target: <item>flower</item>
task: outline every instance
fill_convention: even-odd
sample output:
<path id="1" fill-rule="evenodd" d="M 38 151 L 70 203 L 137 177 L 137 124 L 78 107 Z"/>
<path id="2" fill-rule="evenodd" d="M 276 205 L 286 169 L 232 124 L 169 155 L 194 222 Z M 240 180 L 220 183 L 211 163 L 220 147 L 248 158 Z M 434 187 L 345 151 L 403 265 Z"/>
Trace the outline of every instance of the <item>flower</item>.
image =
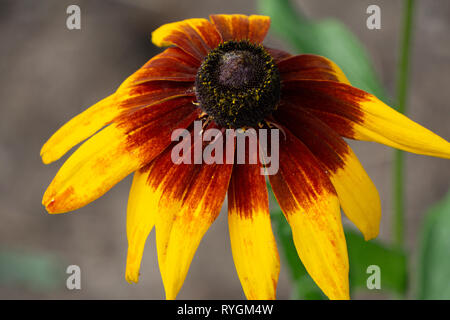
<path id="1" fill-rule="evenodd" d="M 261 45 L 271 24 L 269 16 L 213 15 L 209 19 L 190 19 L 164 25 L 152 33 L 152 42 L 158 46 L 172 46 L 150 60 L 119 87 L 115 93 L 97 103 L 65 124 L 46 142 L 41 151 L 43 162 L 47 164 L 58 159 L 74 146 L 87 139 L 66 161 L 44 194 L 43 204 L 50 214 L 75 210 L 97 199 L 130 173 L 135 172 L 129 197 L 127 212 L 128 248 L 126 278 L 129 282 L 137 282 L 145 241 L 155 225 L 159 267 L 168 299 L 174 299 L 182 286 L 194 254 L 203 236 L 217 216 L 228 191 L 228 219 L 233 258 L 246 297 L 250 299 L 275 299 L 279 268 L 279 257 L 271 227 L 266 184 L 258 164 L 177 164 L 171 160 L 171 133 L 178 128 L 190 128 L 195 120 L 205 120 L 204 126 L 219 128 L 248 128 L 271 125 L 282 129 L 283 137 L 280 142 L 279 171 L 269 178 L 274 193 L 292 229 L 294 241 L 298 254 L 312 278 L 330 299 L 349 299 L 347 248 L 340 215 L 340 207 L 368 240 L 378 235 L 381 212 L 378 192 L 355 155 L 343 138 L 372 141 L 410 152 L 450 159 L 450 143 L 387 106 L 374 96 L 351 86 L 344 74 L 335 63 L 323 57 L 309 54 L 293 55 Z"/>

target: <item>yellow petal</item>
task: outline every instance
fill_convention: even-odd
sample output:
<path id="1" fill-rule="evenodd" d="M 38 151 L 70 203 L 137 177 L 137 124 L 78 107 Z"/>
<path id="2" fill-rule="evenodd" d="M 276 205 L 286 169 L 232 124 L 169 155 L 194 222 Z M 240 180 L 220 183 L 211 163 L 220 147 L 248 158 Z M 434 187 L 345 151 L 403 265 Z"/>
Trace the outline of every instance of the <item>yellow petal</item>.
<path id="1" fill-rule="evenodd" d="M 133 171 L 137 170 L 142 164 L 142 160 L 133 153 L 124 148 L 124 141 L 127 137 L 115 125 L 111 125 L 98 133 L 88 140 L 75 151 L 63 165 L 46 191 L 43 197 L 43 204 L 50 213 L 61 213 L 77 209 L 101 196 L 114 185 Z"/>
<path id="2" fill-rule="evenodd" d="M 286 140 L 282 140 L 280 144 L 280 168 L 277 174 L 269 176 L 274 193 L 292 229 L 294 242 L 299 256 L 309 274 L 325 294 L 331 299 L 349 299 L 348 269 L 349 269 L 346 243 L 341 220 L 339 202 L 335 190 L 321 166 L 307 148 L 286 129 Z"/>
<path id="3" fill-rule="evenodd" d="M 344 165 L 335 172 L 330 172 L 330 178 L 335 188 L 338 195 L 340 204 L 347 217 L 353 222 L 364 235 L 365 240 L 369 240 L 378 236 L 381 217 L 381 205 L 378 191 L 370 178 L 352 150 L 348 146 L 348 153 L 343 156 Z"/>
<path id="4" fill-rule="evenodd" d="M 292 229 L 294 242 L 297 251 L 306 269 L 313 279 L 330 300 L 342 300 L 349 299 L 348 278 L 348 260 L 346 244 L 341 222 L 340 211 L 338 199 L 335 195 L 329 195 L 323 194 L 315 203 L 308 206 L 298 205 L 297 210 L 290 213 L 288 220 Z"/>
<path id="5" fill-rule="evenodd" d="M 450 143 L 429 130 L 416 123 L 385 104 L 374 96 L 368 94 L 364 100 L 359 103 L 361 109 L 364 114 L 362 124 L 357 124 L 354 126 L 355 134 L 354 138 L 360 140 L 374 141 L 380 143 L 409 152 L 438 157 L 446 158 L 450 158 Z"/>
<path id="6" fill-rule="evenodd" d="M 95 133 L 110 122 L 121 113 L 115 102 L 115 95 L 111 95 L 95 104 L 80 114 L 73 118 L 59 129 L 44 145 L 41 150 L 42 161 L 47 164 L 57 160 L 75 145 L 83 141 Z"/>
<path id="7" fill-rule="evenodd" d="M 275 299 L 280 266 L 278 253 L 271 225 L 268 203 L 268 197 L 264 175 L 260 175 L 260 165 L 235 165 L 228 193 L 228 208 L 229 214 L 228 219 L 231 245 L 233 257 L 237 272 L 247 299 Z"/>
<path id="8" fill-rule="evenodd" d="M 157 206 L 159 197 L 148 184 L 148 170 L 139 171 L 135 172 L 128 201 L 127 214 L 127 228 L 128 248 L 126 268 L 126 272 L 125 277 L 128 282 L 138 282 L 140 266 L 146 240 L 152 229 L 155 223 Z"/>

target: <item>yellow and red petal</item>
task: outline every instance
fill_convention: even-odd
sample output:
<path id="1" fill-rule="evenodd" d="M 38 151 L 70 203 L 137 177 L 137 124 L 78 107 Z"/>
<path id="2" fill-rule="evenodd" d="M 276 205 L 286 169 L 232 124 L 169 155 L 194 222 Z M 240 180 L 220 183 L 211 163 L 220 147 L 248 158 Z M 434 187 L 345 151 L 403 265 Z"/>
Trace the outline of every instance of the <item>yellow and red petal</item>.
<path id="1" fill-rule="evenodd" d="M 226 194 L 232 170 L 232 165 L 226 164 L 194 164 L 174 163 L 171 158 L 171 147 L 151 164 L 149 172 L 149 185 L 159 199 L 157 208 L 158 214 L 156 220 L 156 239 L 159 265 L 167 299 L 175 299 L 182 286 L 193 257 L 202 238 L 219 213 Z"/>
<path id="2" fill-rule="evenodd" d="M 156 45 L 161 47 L 173 45 L 177 46 L 184 51 L 199 61 L 202 61 L 209 51 L 215 48 L 222 40 L 220 35 L 212 23 L 206 19 L 200 18 L 196 18 L 165 24 L 152 32 L 152 42 Z"/>
<path id="3" fill-rule="evenodd" d="M 157 199 L 155 200 L 153 191 L 148 185 L 148 166 L 135 172 L 129 196 L 127 210 L 127 231 L 128 247 L 125 277 L 127 281 L 137 283 L 139 276 L 139 271 L 145 244 L 147 238 L 154 226 L 156 218 Z"/>
<path id="4" fill-rule="evenodd" d="M 174 99 L 188 99 L 192 102 L 195 98 L 195 94 L 192 83 L 188 82 L 162 81 L 152 81 L 125 88 L 120 88 L 116 94 L 121 96 L 120 97 L 119 107 L 121 111 L 120 115 L 113 120 L 119 122 L 121 118 L 126 117 L 131 113 L 144 108 L 148 110 L 153 106 L 157 106 Z"/>
<path id="5" fill-rule="evenodd" d="M 264 175 L 260 175 L 261 166 L 256 164 L 235 164 L 228 192 L 228 219 L 232 252 L 237 272 L 247 299 L 275 299 L 280 266 L 277 248 L 271 225 L 267 189 Z"/>
<path id="6" fill-rule="evenodd" d="M 43 198 L 43 204 L 50 213 L 60 213 L 75 210 L 93 201 L 101 196 L 117 183 L 129 174 L 148 163 L 170 144 L 172 131 L 178 128 L 186 128 L 198 115 L 198 110 L 192 103 L 192 99 L 181 98 L 167 101 L 151 108 L 141 109 L 116 123 L 112 124 L 96 134 L 77 149 L 62 166 L 46 191 Z"/>
<path id="7" fill-rule="evenodd" d="M 133 110 L 152 105 L 180 97 L 194 97 L 193 83 L 187 82 L 161 81 L 153 81 L 131 86 L 127 85 L 121 86 L 116 93 L 102 100 L 75 117 L 65 124 L 56 132 L 52 136 L 44 145 L 41 150 L 42 161 L 47 164 L 57 160 L 73 147 L 88 138 L 107 125 Z"/>
<path id="8" fill-rule="evenodd" d="M 309 274 L 325 294 L 331 299 L 349 299 L 349 293 L 348 272 L 349 268 L 346 243 L 341 220 L 339 202 L 336 192 L 333 186 L 321 165 L 305 145 L 286 129 L 286 139 L 280 139 L 280 168 L 277 174 L 268 176 L 274 193 L 283 212 L 292 229 L 294 243 L 300 258 Z"/>
<path id="9" fill-rule="evenodd" d="M 186 81 L 194 82 L 197 71 L 200 65 L 199 61 L 184 52 L 184 51 L 177 47 L 171 47 L 151 59 L 143 66 L 125 81 L 126 85 L 130 86 L 150 81 L 160 80 L 171 81 Z"/>
<path id="10" fill-rule="evenodd" d="M 284 99 L 297 106 L 300 113 L 303 108 L 308 109 L 339 134 L 347 138 L 377 142 L 406 151 L 421 154 L 445 158 L 450 158 L 450 143 L 391 108 L 372 95 L 361 90 L 345 84 L 330 81 L 298 80 L 284 83 L 283 90 Z"/>
<path id="11" fill-rule="evenodd" d="M 340 204 L 347 217 L 354 223 L 363 234 L 366 240 L 373 239 L 378 235 L 381 216 L 381 206 L 378 191 L 356 156 L 346 142 L 338 135 L 321 121 L 317 118 L 306 111 L 300 112 L 293 112 L 292 109 L 280 108 L 277 112 L 275 117 L 289 129 L 295 136 L 301 140 L 322 164 L 326 171 L 337 193 Z"/>
<path id="12" fill-rule="evenodd" d="M 229 15 L 223 14 L 210 15 L 210 19 L 217 29 L 222 37 L 223 41 L 237 41 L 248 40 L 249 42 L 258 44 L 262 43 L 270 27 L 270 17 L 257 15 L 248 16 L 239 14 L 233 14 Z"/>
<path id="13" fill-rule="evenodd" d="M 116 97 L 114 94 L 103 99 L 72 119 L 61 127 L 58 131 L 54 133 L 51 137 L 43 146 L 40 153 L 43 163 L 48 164 L 57 160 L 61 157 L 74 146 L 88 138 L 110 122 L 119 115 L 121 111 L 116 102 Z"/>
<path id="14" fill-rule="evenodd" d="M 280 73 L 281 81 L 285 82 L 293 80 L 324 80 L 335 81 L 350 84 L 344 73 L 342 71 L 335 63 L 325 57 L 309 54 L 303 54 L 294 56 L 284 59 L 277 64 Z"/>
<path id="15" fill-rule="evenodd" d="M 195 181 L 185 188 L 186 194 L 184 198 L 161 212 L 157 219 L 156 228 L 158 259 L 167 299 L 175 299 L 183 283 L 193 257 L 203 236 L 218 215 L 225 196 L 231 170 L 231 166 L 221 167 L 224 165 L 205 165 L 193 174 Z"/>

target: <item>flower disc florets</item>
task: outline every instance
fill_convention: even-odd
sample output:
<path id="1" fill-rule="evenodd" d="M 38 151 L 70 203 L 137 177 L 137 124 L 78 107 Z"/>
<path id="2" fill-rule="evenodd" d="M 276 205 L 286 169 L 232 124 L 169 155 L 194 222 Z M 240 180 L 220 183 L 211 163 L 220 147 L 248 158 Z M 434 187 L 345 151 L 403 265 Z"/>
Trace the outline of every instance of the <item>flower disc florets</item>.
<path id="1" fill-rule="evenodd" d="M 280 97 L 280 78 L 278 70 L 271 56 L 262 45 L 253 44 L 247 41 L 229 41 L 221 44 L 209 53 L 205 58 L 197 74 L 195 84 L 197 99 L 202 110 L 210 116 L 215 122 L 224 127 L 231 128 L 255 127 L 275 110 Z"/>

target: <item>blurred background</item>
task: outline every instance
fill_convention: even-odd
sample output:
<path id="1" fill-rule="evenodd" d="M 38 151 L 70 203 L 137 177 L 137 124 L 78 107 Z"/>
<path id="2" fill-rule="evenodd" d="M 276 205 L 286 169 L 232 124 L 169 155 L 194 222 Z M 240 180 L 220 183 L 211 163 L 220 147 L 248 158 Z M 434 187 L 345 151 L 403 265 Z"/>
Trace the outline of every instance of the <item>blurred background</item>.
<path id="1" fill-rule="evenodd" d="M 53 132 L 73 116 L 114 91 L 123 80 L 161 50 L 152 45 L 150 38 L 151 31 L 165 23 L 193 17 L 206 17 L 212 13 L 258 13 L 258 1 L 226 0 L 179 1 L 173 0 L 98 1 L 30 0 L 0 0 L 0 95 L 2 100 L 0 110 L 0 299 L 164 299 L 164 291 L 157 264 L 154 232 L 148 239 L 142 263 L 139 285 L 128 284 L 124 277 L 127 245 L 125 225 L 127 200 L 131 177 L 124 180 L 97 201 L 73 213 L 58 215 L 48 215 L 41 203 L 43 193 L 65 159 L 48 166 L 43 165 L 39 156 L 40 148 Z M 417 1 L 412 52 L 408 116 L 446 139 L 450 139 L 449 112 L 450 84 L 450 1 Z M 403 1 L 351 0 L 342 1 L 324 0 L 296 0 L 293 4 L 311 19 L 336 18 L 349 28 L 365 47 L 387 95 L 392 97 L 394 89 Z M 206 234 L 193 261 L 178 299 L 245 299 L 231 256 L 225 207 L 221 215 Z M 428 208 L 448 192 L 450 177 L 449 161 L 409 153 L 406 157 L 406 247 L 412 262 L 409 267 L 413 269 L 418 246 L 418 234 Z M 391 243 L 392 197 L 392 149 L 372 143 L 350 142 L 377 187 L 381 197 L 383 214 L 379 240 Z M 292 298 L 293 287 L 286 264 L 282 262 L 278 291 L 278 299 Z M 81 7 L 81 30 L 67 30 L 66 25 L 66 7 L 75 3 Z M 69 290 L 65 287 L 67 266 L 75 264 L 81 267 L 81 290 Z M 381 30 L 368 30 L 366 26 L 366 9 L 371 3 L 381 7 Z M 265 44 L 294 52 L 293 48 L 271 31 Z M 355 294 L 356 298 L 387 298 L 383 292 Z"/>

